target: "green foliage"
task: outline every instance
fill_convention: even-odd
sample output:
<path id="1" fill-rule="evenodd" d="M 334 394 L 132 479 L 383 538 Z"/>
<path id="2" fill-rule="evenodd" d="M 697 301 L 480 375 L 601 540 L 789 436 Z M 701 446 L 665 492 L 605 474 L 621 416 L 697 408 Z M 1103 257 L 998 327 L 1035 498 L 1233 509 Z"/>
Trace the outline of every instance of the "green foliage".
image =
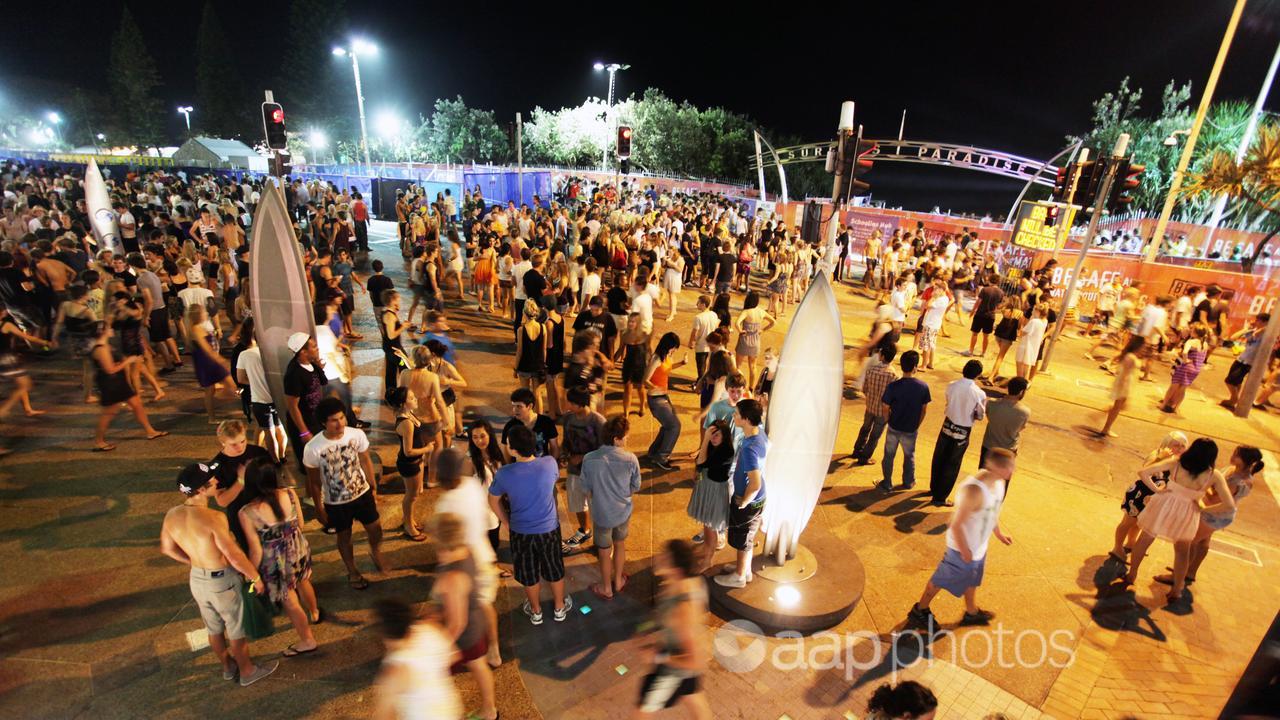
<path id="1" fill-rule="evenodd" d="M 214 3 L 210 1 L 205 4 L 196 39 L 196 105 L 198 109 L 193 118 L 193 131 L 221 138 L 243 138 L 251 127 L 253 100 L 246 92 L 234 62 L 231 48 L 227 40 Z"/>
<path id="2" fill-rule="evenodd" d="M 343 0 L 292 0 L 283 61 L 275 87 L 252 88 L 255 98 L 260 98 L 262 90 L 272 89 L 276 98 L 285 106 L 288 127 L 300 130 L 309 126 L 323 127 L 332 137 L 354 137 L 358 132 L 356 103 L 350 59 L 333 57 L 332 48 L 347 39 L 350 31 Z"/>
<path id="3" fill-rule="evenodd" d="M 460 95 L 453 100 L 437 99 L 430 119 L 423 119 L 415 134 L 416 147 L 423 156 L 422 160 L 437 162 L 476 162 L 485 163 L 506 161 L 511 153 L 506 133 L 499 127 L 492 112 L 467 107 Z"/>
<path id="4" fill-rule="evenodd" d="M 1243 271 L 1250 272 L 1269 241 L 1280 229 L 1275 217 L 1280 211 L 1280 126 L 1269 124 L 1259 128 L 1257 137 L 1241 160 L 1237 162 L 1235 148 L 1228 147 L 1220 148 L 1203 160 L 1200 168 L 1191 171 L 1181 193 L 1183 198 L 1203 202 L 1224 195 L 1244 212 L 1253 214 L 1268 231 L 1266 238 L 1256 244 L 1253 256 L 1242 259 Z M 1223 119 L 1239 115 L 1228 110 L 1223 113 Z"/>
<path id="5" fill-rule="evenodd" d="M 121 23 L 111 41 L 108 71 L 109 85 L 112 94 L 114 126 L 107 134 L 119 136 L 142 147 L 156 146 L 162 143 L 161 104 L 155 93 L 161 82 L 155 63 L 147 50 L 134 17 L 126 4 L 122 12 Z"/>

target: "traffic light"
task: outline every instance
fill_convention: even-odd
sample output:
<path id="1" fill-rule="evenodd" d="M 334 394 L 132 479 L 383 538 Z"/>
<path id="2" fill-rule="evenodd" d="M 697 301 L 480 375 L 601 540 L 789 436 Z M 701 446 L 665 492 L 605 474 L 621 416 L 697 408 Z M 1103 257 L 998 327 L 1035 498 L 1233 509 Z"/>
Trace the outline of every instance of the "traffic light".
<path id="1" fill-rule="evenodd" d="M 849 136 L 845 139 L 844 152 L 845 166 L 839 169 L 844 177 L 846 185 L 846 197 L 854 197 L 868 194 L 870 187 L 869 183 L 858 179 L 870 171 L 873 166 L 872 156 L 877 147 L 874 141 L 862 139 L 860 128 L 858 133 Z"/>
<path id="2" fill-rule="evenodd" d="M 1092 207 L 1096 201 L 1098 192 L 1105 170 L 1105 166 L 1097 161 L 1090 160 L 1082 164 L 1078 163 L 1072 165 L 1079 168 L 1079 176 L 1076 182 L 1075 192 L 1070 199 L 1070 203 L 1085 209 Z"/>
<path id="3" fill-rule="evenodd" d="M 279 103 L 271 102 L 264 102 L 261 107 L 265 134 L 269 148 L 279 150 L 286 149 L 287 141 L 283 107 Z"/>
<path id="4" fill-rule="evenodd" d="M 630 172 L 630 163 L 629 159 L 624 159 L 619 161 L 620 169 L 620 174 L 624 175 L 628 175 Z"/>
<path id="5" fill-rule="evenodd" d="M 1064 202 L 1070 189 L 1070 179 L 1073 166 L 1070 164 L 1062 168 L 1058 169 L 1053 187 L 1052 200 L 1056 202 Z"/>
<path id="6" fill-rule="evenodd" d="M 1126 209 L 1133 200 L 1132 192 L 1136 190 L 1141 183 L 1141 176 L 1145 169 L 1145 165 L 1132 163 L 1128 158 L 1116 160 L 1117 165 L 1115 178 L 1113 182 L 1111 195 L 1107 203 L 1107 208 L 1114 212 Z"/>
<path id="7" fill-rule="evenodd" d="M 631 144 L 633 133 L 633 129 L 628 126 L 619 126 L 617 138 L 617 156 L 619 160 L 624 160 L 629 158 L 631 154 Z"/>

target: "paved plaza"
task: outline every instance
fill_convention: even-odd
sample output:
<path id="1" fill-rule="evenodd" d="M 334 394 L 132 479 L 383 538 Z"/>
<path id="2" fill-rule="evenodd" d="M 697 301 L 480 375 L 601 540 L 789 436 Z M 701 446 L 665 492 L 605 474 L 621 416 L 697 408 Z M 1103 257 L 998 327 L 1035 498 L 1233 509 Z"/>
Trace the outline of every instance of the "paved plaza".
<path id="1" fill-rule="evenodd" d="M 906 614 L 942 554 L 947 511 L 927 505 L 928 462 L 941 424 L 944 385 L 959 377 L 970 335 L 950 320 L 933 370 L 922 373 L 935 398 L 917 443 L 918 491 L 886 494 L 875 489 L 880 464 L 854 468 L 847 458 L 864 411 L 861 400 L 846 400 L 831 470 L 813 518 L 858 554 L 866 570 L 866 590 L 852 614 L 829 634 L 800 640 L 754 637 L 725 627 L 726 618 L 708 614 L 704 633 L 717 652 L 704 681 L 716 717 L 757 720 L 862 718 L 870 694 L 881 682 L 914 678 L 938 693 L 940 718 L 980 718 L 996 712 L 1012 718 L 1216 717 L 1280 606 L 1280 514 L 1277 509 L 1275 449 L 1280 448 L 1280 415 L 1259 410 L 1243 420 L 1218 407 L 1228 358 L 1221 352 L 1197 381 L 1177 416 L 1158 411 L 1169 369 L 1160 366 L 1154 383 L 1136 383 L 1130 407 L 1115 424 L 1119 438 L 1101 442 L 1082 430 L 1100 425 L 1112 378 L 1082 356 L 1086 345 L 1071 329 L 1055 354 L 1053 374 L 1035 378 L 1026 401 L 1032 412 L 1001 523 L 1015 544 L 992 547 L 979 601 L 997 615 L 989 628 L 956 628 L 963 604 L 945 593 L 932 606 L 948 632 L 923 649 L 913 636 L 899 637 Z M 181 501 L 171 480 L 181 466 L 216 454 L 217 444 L 189 370 L 173 375 L 168 397 L 148 407 L 156 427 L 172 435 L 150 443 L 124 413 L 111 430 L 120 448 L 107 456 L 90 453 L 96 409 L 79 403 L 79 364 L 63 354 L 33 361 L 36 406 L 51 411 L 40 419 L 7 418 L 1 428 L 17 451 L 0 462 L 0 718 L 368 718 L 381 649 L 370 611 L 377 597 L 426 600 L 435 560 L 430 543 L 415 544 L 390 531 L 384 552 L 393 570 L 374 575 L 358 531 L 356 556 L 374 584 L 365 592 L 349 589 L 333 539 L 308 522 L 320 603 L 332 619 L 316 627 L 321 653 L 283 660 L 275 675 L 245 690 L 221 681 L 214 656 L 189 644 L 204 632 L 187 587 L 186 569 L 160 554 L 157 540 L 163 511 Z M 521 589 L 507 579 L 498 599 L 504 665 L 496 672 L 500 715 L 511 720 L 629 718 L 646 667 L 637 630 L 648 618 L 656 587 L 651 559 L 663 541 L 697 531 L 684 511 L 693 485 L 692 461 L 675 471 L 645 471 L 627 546 L 631 581 L 623 595 L 605 603 L 586 590 L 598 575 L 592 555 L 569 558 L 567 585 L 579 606 L 567 622 L 532 627 L 520 611 Z M 1218 535 L 1186 607 L 1163 607 L 1165 588 L 1150 579 L 1172 561 L 1172 546 L 1158 541 L 1132 593 L 1100 592 L 1118 572 L 1106 559 L 1123 492 L 1148 453 L 1172 429 L 1217 440 L 1222 465 L 1236 444 L 1255 444 L 1266 451 L 1267 482 L 1256 487 L 1232 527 Z M 471 385 L 462 395 L 467 414 L 505 420 L 514 349 L 508 324 L 453 301 L 448 305 L 462 372 Z M 380 404 L 382 357 L 367 297 L 360 295 L 355 396 L 385 465 L 395 454 L 390 412 Z M 847 285 L 837 290 L 846 347 L 862 343 L 872 318 L 872 299 Z M 694 450 L 692 367 L 676 371 L 673 398 L 685 427 L 676 454 Z M 375 222 L 375 252 L 402 289 L 406 278 L 389 225 Z M 255 657 L 273 659 L 294 639 L 288 623 L 279 617 L 275 636 L 252 644 Z M 671 329 L 687 337 L 697 292 L 685 289 L 675 323 L 655 322 L 655 333 Z M 384 527 L 400 527 L 398 479 L 379 495 Z M 633 422 L 632 450 L 645 448 L 658 427 L 648 415 Z M 788 324 L 783 317 L 761 345 L 780 349 Z M 479 705 L 474 683 L 465 675 L 458 680 L 468 707 Z M 418 508 L 425 519 L 438 492 L 429 489 Z M 978 449 L 971 446 L 963 470 L 976 470 Z M 847 353 L 846 376 L 857 373 L 857 359 Z M 812 582 L 843 582 L 820 571 Z M 614 391 L 607 410 L 621 407 Z M 223 403 L 225 417 L 239 408 Z"/>

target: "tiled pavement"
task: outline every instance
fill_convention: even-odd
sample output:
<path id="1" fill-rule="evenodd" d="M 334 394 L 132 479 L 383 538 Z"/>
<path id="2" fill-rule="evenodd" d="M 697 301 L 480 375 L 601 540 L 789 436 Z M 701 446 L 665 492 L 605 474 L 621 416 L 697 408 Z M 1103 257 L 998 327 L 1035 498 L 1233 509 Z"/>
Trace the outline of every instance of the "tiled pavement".
<path id="1" fill-rule="evenodd" d="M 182 635 L 199 627 L 180 567 L 155 554 L 158 519 L 175 498 L 157 477 L 213 450 L 198 398 L 185 378 L 152 413 L 175 437 L 154 443 L 126 442 L 114 456 L 85 463 L 85 431 L 93 416 L 52 401 L 55 421 L 6 423 L 3 430 L 21 437 L 20 451 L 0 464 L 0 563 L 0 717 L 207 718 L 212 702 L 219 711 L 308 718 L 368 717 L 379 650 L 367 607 L 375 596 L 425 597 L 433 561 L 430 549 L 391 537 L 387 553 L 398 569 L 362 595 L 345 588 L 331 539 L 311 531 L 321 600 L 340 620 L 317 629 L 327 652 L 313 660 L 288 660 L 280 673 L 248 690 L 227 690 L 215 678 L 208 652 L 191 654 Z M 1164 416 L 1148 404 L 1164 387 L 1139 383 L 1138 399 L 1116 425 L 1124 437 L 1106 444 L 1084 438 L 1076 428 L 1095 423 L 1106 398 L 1107 377 L 1079 359 L 1079 341 L 1068 340 L 1053 377 L 1037 377 L 1028 401 L 1033 411 L 1004 520 L 1016 544 L 993 549 L 980 602 L 998 613 L 999 630 L 1067 633 L 1075 661 L 1066 668 L 971 663 L 958 649 L 978 647 L 979 631 L 968 629 L 933 643 L 931 659 L 900 669 L 895 678 L 920 680 L 934 689 L 941 702 L 939 717 L 978 718 L 999 711 L 1007 717 L 1215 717 L 1280 604 L 1275 482 L 1256 490 L 1203 568 L 1190 615 L 1159 607 L 1164 588 L 1149 581 L 1172 557 L 1167 544 L 1157 543 L 1133 597 L 1096 597 L 1120 495 L 1145 453 L 1171 427 L 1217 437 L 1225 451 L 1239 441 L 1280 449 L 1280 421 L 1266 412 L 1241 422 L 1214 407 L 1225 366 L 1205 371 L 1179 417 Z M 629 716 L 645 666 L 634 634 L 652 600 L 651 556 L 662 541 L 695 532 L 683 509 L 691 486 L 688 471 L 645 476 L 628 547 L 633 580 L 626 597 L 604 605 L 584 590 L 597 577 L 591 557 L 570 560 L 570 590 L 593 611 L 533 629 L 519 612 L 519 589 L 508 583 L 499 602 L 506 664 L 497 675 L 503 718 L 565 718 L 571 720 Z M 863 600 L 836 633 L 865 632 L 884 648 L 937 561 L 946 517 L 910 495 L 884 496 L 869 489 L 878 468 L 850 468 L 842 459 L 834 467 L 814 518 L 858 552 L 868 575 Z M 861 718 L 870 692 L 891 675 L 883 664 L 867 671 L 761 666 L 743 673 L 723 650 L 706 675 L 705 687 L 719 718 Z M 509 340 L 498 323 L 455 309 L 462 366 L 472 384 L 463 401 L 474 412 L 502 408 L 510 386 Z M 968 338 L 951 324 L 952 339 L 942 341 L 937 371 L 925 374 L 937 398 L 964 361 L 954 353 Z M 381 361 L 374 342 L 357 348 L 357 396 L 377 397 Z M 849 292 L 839 294 L 848 342 L 864 336 L 871 303 Z M 917 448 L 920 481 L 927 484 L 929 459 L 941 412 L 931 409 Z M 70 365 L 61 376 L 40 375 L 40 399 L 74 397 Z M 861 402 L 847 402 L 836 452 L 847 451 L 861 418 Z M 255 645 L 255 653 L 269 658 L 291 641 L 291 631 L 281 626 L 275 636 Z M 692 395 L 675 393 L 687 425 L 679 450 L 691 449 Z M 959 617 L 960 602 L 943 595 L 933 607 L 945 624 Z M 635 422 L 634 447 L 646 446 L 656 428 L 648 417 Z M 694 292 L 685 292 L 675 330 L 686 331 Z M 384 523 L 397 524 L 399 496 L 383 498 Z M 796 642 L 767 638 L 765 654 L 786 653 Z M 475 684 L 465 677 L 458 682 L 469 706 L 475 707 Z M 707 616 L 707 642 L 715 641 L 723 620 Z M 115 425 L 123 440 L 136 432 L 123 416 Z M 781 344 L 785 323 L 765 339 L 765 346 Z M 378 426 L 370 437 L 387 447 L 391 436 Z M 869 662 L 872 644 L 863 644 L 854 657 Z M 379 405 L 367 400 L 365 414 L 379 418 Z M 419 512 L 430 513 L 431 492 Z M 964 469 L 977 462 L 972 448 Z"/>

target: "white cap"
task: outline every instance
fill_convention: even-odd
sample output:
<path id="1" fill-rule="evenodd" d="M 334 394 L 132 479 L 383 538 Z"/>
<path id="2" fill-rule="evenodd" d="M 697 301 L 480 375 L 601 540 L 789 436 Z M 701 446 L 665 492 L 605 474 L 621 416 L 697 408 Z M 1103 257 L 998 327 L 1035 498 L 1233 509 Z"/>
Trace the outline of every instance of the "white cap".
<path id="1" fill-rule="evenodd" d="M 305 346 L 310 339 L 310 335 L 302 332 L 294 333 L 288 338 L 287 345 L 291 352 L 297 353 Z"/>

